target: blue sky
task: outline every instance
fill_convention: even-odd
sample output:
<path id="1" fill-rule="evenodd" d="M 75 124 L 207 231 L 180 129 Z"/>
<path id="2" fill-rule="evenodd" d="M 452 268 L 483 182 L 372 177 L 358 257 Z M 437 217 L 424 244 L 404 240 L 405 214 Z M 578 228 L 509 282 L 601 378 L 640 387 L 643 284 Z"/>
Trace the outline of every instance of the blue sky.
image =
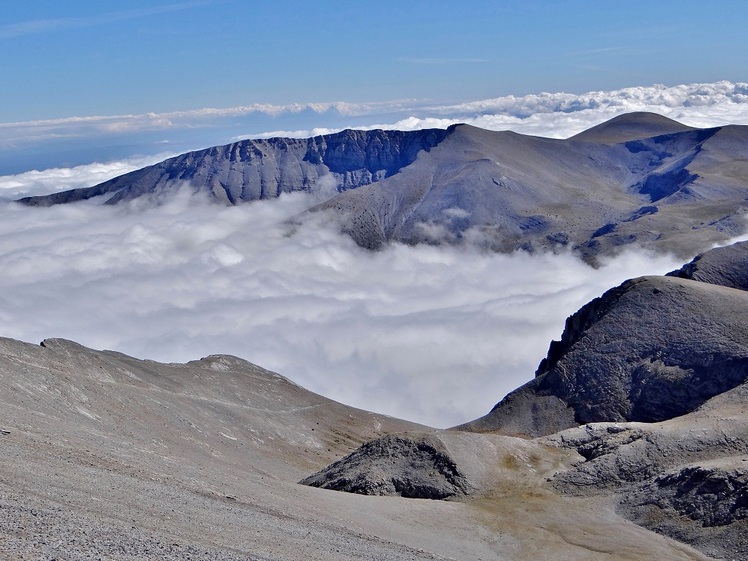
<path id="1" fill-rule="evenodd" d="M 10 140 L 0 140 L 0 174 L 53 165 L 78 165 L 92 159 L 104 160 L 183 150 L 227 142 L 240 134 L 363 125 L 364 121 L 311 111 L 259 116 L 255 121 L 183 122 L 179 132 L 145 131 L 110 123 L 107 138 L 81 130 L 80 117 L 156 114 L 259 104 L 285 105 L 330 102 L 363 103 L 407 100 L 410 109 L 419 104 L 453 104 L 496 97 L 551 92 L 579 93 L 656 84 L 672 85 L 723 80 L 742 82 L 746 77 L 748 11 L 742 1 L 705 2 L 692 0 L 605 2 L 582 0 L 473 1 L 461 3 L 435 0 L 356 2 L 335 0 L 267 2 L 243 0 L 15 1 L 1 0 L 0 41 L 3 86 L 0 90 L 0 123 Z M 66 119 L 79 130 L 30 135 L 36 142 L 26 142 L 6 124 Z M 376 122 L 390 121 L 391 110 L 366 112 Z"/>
<path id="2" fill-rule="evenodd" d="M 20 121 L 71 116 L 170 111 L 258 103 L 325 102 L 343 100 L 351 102 L 419 98 L 450 102 L 547 91 L 581 92 L 657 83 L 668 84 L 746 79 L 748 9 L 743 1 L 657 1 L 608 2 L 571 0 L 507 2 L 387 1 L 374 2 L 326 1 L 255 2 L 246 0 L 188 1 L 89 1 L 85 0 L 12 2 L 5 0 L 0 35 L 4 81 L 0 96 L 0 122 Z"/>

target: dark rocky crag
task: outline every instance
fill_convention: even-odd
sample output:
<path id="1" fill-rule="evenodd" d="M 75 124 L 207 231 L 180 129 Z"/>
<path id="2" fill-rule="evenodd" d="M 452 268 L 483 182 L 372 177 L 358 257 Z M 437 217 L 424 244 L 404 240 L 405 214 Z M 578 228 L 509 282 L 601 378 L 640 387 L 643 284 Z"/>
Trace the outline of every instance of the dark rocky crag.
<path id="1" fill-rule="evenodd" d="M 667 274 L 671 276 L 682 278 L 744 290 L 748 290 L 748 242 L 739 242 L 728 246 L 716 248 L 700 255 L 678 270 Z"/>
<path id="2" fill-rule="evenodd" d="M 505 433 L 538 436 L 581 424 L 606 421 L 619 422 L 631 421 L 656 422 L 689 413 L 712 397 L 742 384 L 748 377 L 748 292 L 671 277 L 645 277 L 628 281 L 586 305 L 568 319 L 561 340 L 551 344 L 548 355 L 540 364 L 535 379 L 506 397 L 485 417 L 468 425 L 475 430 L 498 430 Z"/>
<path id="3" fill-rule="evenodd" d="M 748 283 L 748 242 L 739 242 L 729 246 L 716 248 L 699 255 L 681 268 L 663 277 L 646 277 L 627 281 L 587 304 L 568 318 L 560 341 L 552 341 L 546 358 L 541 361 L 534 380 L 505 397 L 487 416 L 468 424 L 466 428 L 538 436 L 588 422 L 619 421 L 656 422 L 690 412 L 709 399 L 743 383 L 748 376 L 746 303 Z"/>

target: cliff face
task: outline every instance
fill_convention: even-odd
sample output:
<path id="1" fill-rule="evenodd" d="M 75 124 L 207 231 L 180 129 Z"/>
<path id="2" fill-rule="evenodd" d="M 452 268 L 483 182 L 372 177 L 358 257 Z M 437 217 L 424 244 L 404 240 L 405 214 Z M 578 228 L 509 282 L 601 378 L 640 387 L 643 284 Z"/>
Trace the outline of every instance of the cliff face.
<path id="1" fill-rule="evenodd" d="M 585 306 L 568 319 L 561 341 L 552 343 L 547 357 L 541 362 L 536 378 L 498 403 L 492 412 L 470 425 L 474 429 L 538 436 L 576 425 L 593 422 L 661 421 L 691 412 L 712 397 L 742 384 L 748 377 L 748 292 L 670 277 L 645 277 L 628 281 Z M 555 409 L 547 409 L 548 402 L 555 403 Z"/>
<path id="2" fill-rule="evenodd" d="M 42 206 L 64 203 L 105 195 L 107 204 L 115 204 L 145 195 L 166 193 L 186 184 L 195 191 L 205 192 L 217 200 L 232 204 L 276 197 L 285 192 L 325 190 L 333 193 L 373 183 L 394 174 L 415 160 L 419 152 L 430 149 L 443 140 L 449 131 L 434 129 L 409 132 L 374 130 L 369 131 L 353 130 L 305 139 L 277 138 L 250 140 L 188 153 L 118 177 L 93 187 L 64 192 L 46 196 L 29 197 L 19 200 L 24 204 Z"/>

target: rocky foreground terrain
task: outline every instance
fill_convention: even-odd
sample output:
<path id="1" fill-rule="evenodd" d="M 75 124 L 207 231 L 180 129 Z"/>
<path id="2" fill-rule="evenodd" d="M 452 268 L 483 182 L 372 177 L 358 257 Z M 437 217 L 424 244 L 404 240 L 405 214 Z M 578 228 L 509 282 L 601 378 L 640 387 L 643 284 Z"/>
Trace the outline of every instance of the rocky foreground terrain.
<path id="1" fill-rule="evenodd" d="M 347 457 L 303 480 L 305 484 L 363 494 L 389 494 L 437 499 L 491 495 L 497 487 L 498 467 L 514 469 L 526 476 L 539 470 L 547 447 L 579 455 L 559 469 L 546 471 L 548 488 L 555 495 L 604 499 L 613 512 L 646 528 L 692 546 L 716 559 L 744 559 L 748 557 L 748 300 L 745 279 L 748 242 L 710 251 L 667 276 L 632 279 L 588 304 L 568 319 L 561 341 L 553 341 L 533 380 L 506 397 L 486 416 L 450 431 L 387 436 L 366 444 Z M 533 450 L 516 447 L 517 440 L 505 440 L 514 454 L 512 462 L 496 454 L 480 438 L 502 438 L 496 435 L 520 436 L 525 446 L 539 446 Z M 480 442 L 465 447 L 471 437 Z"/>
<path id="2" fill-rule="evenodd" d="M 504 399 L 487 416 L 452 430 L 436 430 L 345 406 L 309 392 L 279 375 L 232 356 L 212 356 L 185 364 L 160 364 L 53 338 L 37 345 L 0 339 L 0 551 L 6 559 L 146 559 L 289 560 L 293 559 L 648 560 L 744 559 L 748 557 L 748 395 L 745 338 L 748 298 L 744 283 L 748 243 L 708 252 L 669 276 L 634 279 L 606 293 L 569 318 L 561 341 L 552 343 L 533 380 Z"/>
<path id="3" fill-rule="evenodd" d="M 573 251 L 591 262 L 631 244 L 674 253 L 685 259 L 744 231 L 746 203 L 744 189 L 748 176 L 748 127 L 734 125 L 697 130 L 653 113 L 625 114 L 566 140 L 547 139 L 508 132 L 493 132 L 465 125 L 423 131 L 347 131 L 306 139 L 276 138 L 244 141 L 185 154 L 88 188 L 20 199 L 23 204 L 44 206 L 95 198 L 106 204 L 121 204 L 146 196 L 158 201 L 181 188 L 202 193 L 218 203 L 235 204 L 276 197 L 291 191 L 315 192 L 320 203 L 312 210 L 328 212 L 362 247 L 377 248 L 389 242 L 475 245 L 494 251 Z"/>

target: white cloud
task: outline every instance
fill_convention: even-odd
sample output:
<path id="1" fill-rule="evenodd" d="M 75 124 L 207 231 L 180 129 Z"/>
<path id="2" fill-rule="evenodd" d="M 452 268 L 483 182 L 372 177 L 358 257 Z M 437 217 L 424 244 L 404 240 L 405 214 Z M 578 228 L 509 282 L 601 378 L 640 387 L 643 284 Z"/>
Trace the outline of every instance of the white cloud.
<path id="1" fill-rule="evenodd" d="M 54 336 L 70 338 L 95 348 L 111 348 L 142 358 L 181 362 L 214 353 L 231 353 L 275 370 L 309 388 L 350 404 L 445 427 L 482 415 L 506 393 L 531 378 L 552 337 L 559 338 L 565 318 L 590 299 L 627 278 L 675 269 L 682 264 L 668 257 L 628 252 L 593 270 L 570 255 L 496 255 L 465 249 L 393 245 L 376 253 L 367 252 L 336 232 L 333 221 L 321 214 L 293 229 L 283 222 L 317 201 L 302 194 L 236 207 L 214 206 L 182 193 L 166 204 L 152 209 L 142 201 L 119 207 L 102 207 L 93 202 L 47 208 L 28 208 L 0 202 L 0 334 L 31 342 Z M 229 113 L 272 115 L 314 113 L 319 129 L 305 131 L 297 121 L 284 122 L 297 137 L 331 131 L 339 125 L 323 128 L 325 115 L 363 116 L 387 114 L 393 118 L 373 127 L 412 129 L 466 122 L 485 127 L 556 137 L 566 137 L 618 114 L 633 110 L 653 110 L 695 126 L 748 122 L 748 85 L 721 82 L 672 87 L 658 86 L 583 94 L 543 94 L 445 106 L 407 100 L 388 104 L 315 104 L 240 108 L 138 116 L 0 125 L 0 143 L 22 129 L 31 134 L 88 134 L 90 127 L 114 127 L 120 121 L 136 126 L 192 126 Z M 0 178 L 0 197 L 7 198 L 91 185 L 158 159 L 34 171 Z M 459 220 L 465 211 L 451 208 L 450 217 Z"/>
<path id="2" fill-rule="evenodd" d="M 681 265 L 667 258 L 627 254 L 596 271 L 569 255 L 496 255 L 463 249 L 394 245 L 380 252 L 367 252 L 339 233 L 323 214 L 293 229 L 283 222 L 315 202 L 302 194 L 232 208 L 202 203 L 185 192 L 160 207 L 129 206 L 101 207 L 92 202 L 47 208 L 28 208 L 6 203 L 0 207 L 0 334 L 31 342 L 54 336 L 69 338 L 95 348 L 110 348 L 143 358 L 180 362 L 215 353 L 231 353 L 277 371 L 306 387 L 349 404 L 445 427 L 482 415 L 507 392 L 529 379 L 552 339 L 559 336 L 566 316 L 607 288 L 633 275 L 666 271 Z"/>
<path id="3" fill-rule="evenodd" d="M 92 186 L 112 178 L 161 161 L 174 154 L 161 154 L 155 156 L 135 158 L 119 161 L 100 163 L 94 163 L 68 168 L 55 168 L 43 170 L 34 170 L 13 175 L 0 176 L 0 199 L 12 200 L 26 196 L 42 195 L 61 191 Z"/>
<path id="4" fill-rule="evenodd" d="M 565 138 L 614 116 L 631 111 L 654 111 L 693 126 L 713 126 L 730 123 L 748 124 L 748 83 L 721 82 L 672 86 L 658 85 L 626 88 L 614 91 L 593 91 L 582 94 L 546 93 L 504 97 L 447 105 L 412 99 L 362 103 L 335 102 L 276 105 L 258 103 L 225 108 L 207 108 L 184 111 L 106 116 L 70 117 L 58 119 L 9 123 L 0 123 L 0 148 L 14 148 L 58 138 L 82 138 L 100 135 L 109 136 L 166 131 L 173 135 L 203 127 L 226 129 L 225 140 L 273 135 L 301 137 L 341 130 L 347 127 L 409 130 L 434 127 L 443 128 L 455 123 L 464 122 L 492 130 L 512 130 L 523 133 L 558 138 Z M 277 118 L 291 116 L 300 121 L 313 121 L 316 129 L 298 127 L 268 132 L 267 123 L 275 124 Z M 248 133 L 239 134 L 233 129 L 242 126 Z"/>

